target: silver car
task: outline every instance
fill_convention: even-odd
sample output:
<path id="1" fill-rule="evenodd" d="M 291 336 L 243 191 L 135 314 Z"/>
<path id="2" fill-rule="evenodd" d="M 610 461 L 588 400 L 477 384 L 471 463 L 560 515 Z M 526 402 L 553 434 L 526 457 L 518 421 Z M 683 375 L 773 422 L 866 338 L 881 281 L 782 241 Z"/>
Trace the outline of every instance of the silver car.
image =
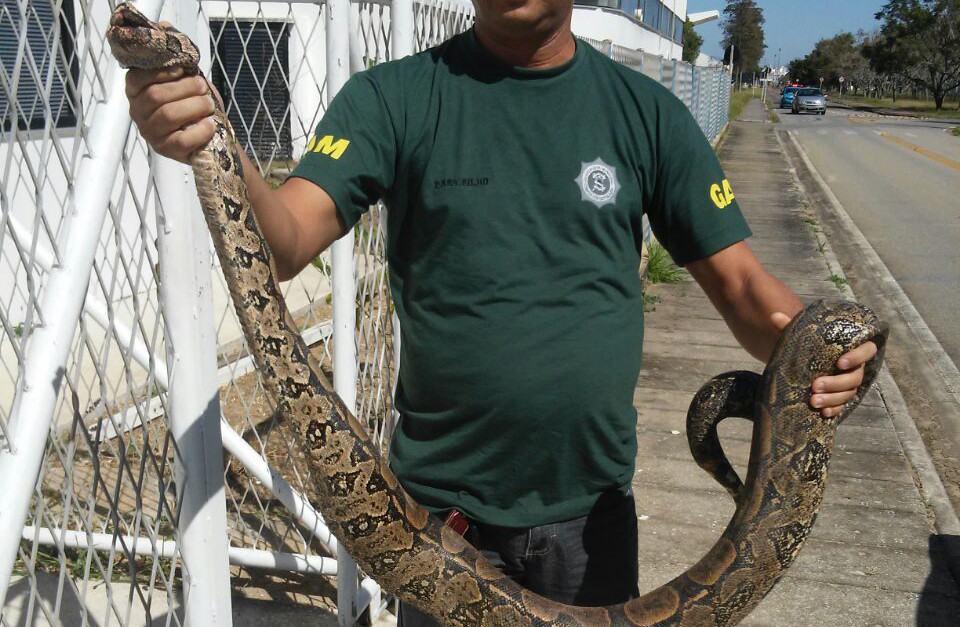
<path id="1" fill-rule="evenodd" d="M 813 112 L 824 116 L 826 112 L 826 98 L 820 89 L 814 88 L 801 88 L 797 92 L 793 100 L 792 107 L 792 113 Z"/>

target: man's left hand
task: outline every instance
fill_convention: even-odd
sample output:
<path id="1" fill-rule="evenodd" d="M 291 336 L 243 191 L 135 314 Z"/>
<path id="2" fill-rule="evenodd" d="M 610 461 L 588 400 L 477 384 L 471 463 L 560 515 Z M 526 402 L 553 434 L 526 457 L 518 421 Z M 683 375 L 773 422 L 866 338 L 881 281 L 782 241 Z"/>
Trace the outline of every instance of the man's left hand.
<path id="1" fill-rule="evenodd" d="M 864 377 L 864 365 L 877 354 L 878 348 L 874 342 L 866 342 L 841 356 L 837 362 L 838 374 L 816 378 L 812 383 L 810 402 L 811 407 L 818 409 L 823 417 L 834 417 L 842 411 L 846 403 L 854 399 Z M 777 313 L 773 315 L 773 323 L 782 331 L 792 319 L 784 313 Z"/>

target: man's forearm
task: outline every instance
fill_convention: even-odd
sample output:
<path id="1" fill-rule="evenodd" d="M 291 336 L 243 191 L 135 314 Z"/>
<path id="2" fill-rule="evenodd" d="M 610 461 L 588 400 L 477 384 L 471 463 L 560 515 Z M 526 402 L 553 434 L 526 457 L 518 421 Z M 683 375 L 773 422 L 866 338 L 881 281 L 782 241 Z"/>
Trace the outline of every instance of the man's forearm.
<path id="1" fill-rule="evenodd" d="M 704 290 L 742 346 L 754 357 L 767 363 L 784 325 L 784 320 L 774 320 L 774 314 L 781 313 L 789 319 L 802 309 L 803 304 L 791 290 L 765 270 L 744 242 L 740 242 L 704 259 L 688 264 L 688 269 Z"/>
<path id="2" fill-rule="evenodd" d="M 296 261 L 290 258 L 292 253 L 298 250 L 297 241 L 298 234 L 295 221 L 290 213 L 283 205 L 282 201 L 245 154 L 241 153 L 245 181 L 249 198 L 261 230 L 269 245 L 280 277 L 285 280 L 301 268 L 294 268 Z"/>
<path id="3" fill-rule="evenodd" d="M 781 327 L 776 324 L 773 314 L 782 313 L 791 319 L 803 308 L 803 304 L 793 291 L 767 272 L 761 269 L 753 273 L 743 281 L 739 295 L 734 295 L 719 307 L 727 323 L 740 343 L 751 355 L 765 363 L 769 360 L 777 340 L 781 333 Z"/>

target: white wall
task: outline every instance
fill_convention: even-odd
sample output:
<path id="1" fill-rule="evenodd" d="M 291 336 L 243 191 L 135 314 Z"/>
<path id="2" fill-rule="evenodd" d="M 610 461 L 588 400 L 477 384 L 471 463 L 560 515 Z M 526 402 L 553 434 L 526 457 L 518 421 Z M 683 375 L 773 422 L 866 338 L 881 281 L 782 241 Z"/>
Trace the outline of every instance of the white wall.
<path id="1" fill-rule="evenodd" d="M 621 11 L 599 7 L 574 6 L 572 29 L 576 35 L 602 41 L 609 40 L 614 44 L 633 50 L 640 50 L 669 59 L 682 59 L 682 47 L 644 27 L 638 19 L 628 16 Z M 683 4 L 685 9 L 686 0 L 676 0 L 677 4 Z"/>

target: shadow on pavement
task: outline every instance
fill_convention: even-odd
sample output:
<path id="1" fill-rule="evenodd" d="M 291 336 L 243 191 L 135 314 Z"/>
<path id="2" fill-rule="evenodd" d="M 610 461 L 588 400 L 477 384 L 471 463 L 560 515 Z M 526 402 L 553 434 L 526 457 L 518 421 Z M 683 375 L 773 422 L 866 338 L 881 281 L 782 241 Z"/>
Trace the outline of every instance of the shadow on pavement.
<path id="1" fill-rule="evenodd" d="M 926 580 L 918 602 L 916 627 L 955 627 L 960 616 L 960 564 L 956 558 L 960 555 L 960 536 L 948 535 L 930 535 L 928 548 L 931 570 Z"/>

